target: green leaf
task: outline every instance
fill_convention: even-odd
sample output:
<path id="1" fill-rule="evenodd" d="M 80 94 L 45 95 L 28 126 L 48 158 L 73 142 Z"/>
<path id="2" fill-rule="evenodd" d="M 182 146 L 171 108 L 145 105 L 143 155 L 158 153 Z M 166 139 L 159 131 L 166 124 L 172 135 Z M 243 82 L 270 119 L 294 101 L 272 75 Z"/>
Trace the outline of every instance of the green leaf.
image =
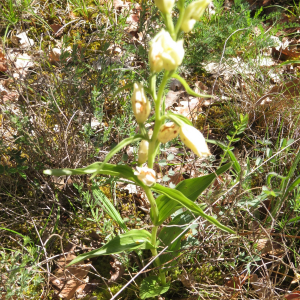
<path id="1" fill-rule="evenodd" d="M 99 249 L 96 249 L 90 252 L 82 254 L 76 257 L 68 266 L 72 265 L 81 261 L 87 259 L 95 257 L 102 255 L 106 255 L 115 254 L 126 251 L 138 249 L 152 249 L 155 247 L 151 243 L 151 234 L 145 230 L 140 230 L 134 229 L 123 234 L 117 236 L 105 245 Z"/>
<path id="2" fill-rule="evenodd" d="M 123 220 L 121 216 L 114 206 L 111 202 L 105 195 L 98 187 L 94 188 L 93 187 L 92 192 L 94 197 L 100 205 L 109 215 L 113 220 L 117 222 L 117 223 L 125 232 L 129 230 L 128 229 Z"/>
<path id="3" fill-rule="evenodd" d="M 5 169 L 1 164 L 0 166 L 0 174 L 4 174 L 5 170 Z"/>
<path id="4" fill-rule="evenodd" d="M 142 280 L 142 282 L 140 288 L 140 298 L 143 299 L 152 298 L 160 295 L 168 291 L 170 287 L 170 283 L 162 286 L 162 285 L 159 284 L 159 278 L 156 276 L 150 276 Z"/>
<path id="5" fill-rule="evenodd" d="M 203 211 L 199 206 L 185 196 L 184 194 L 177 190 L 162 186 L 161 185 L 156 183 L 156 184 L 150 189 L 158 193 L 162 194 L 166 196 L 172 200 L 179 203 L 183 206 L 190 210 L 192 212 L 204 218 L 208 221 L 213 224 L 221 230 L 234 234 L 236 233 L 231 229 L 223 225 L 213 217 L 206 214 Z"/>
<path id="6" fill-rule="evenodd" d="M 227 152 L 230 158 L 233 163 L 233 169 L 237 172 L 235 173 L 240 174 L 241 170 L 241 167 L 233 152 L 231 150 L 227 150 Z"/>
<path id="7" fill-rule="evenodd" d="M 121 165 L 117 165 L 106 163 L 102 168 L 101 170 L 100 166 L 103 164 L 100 162 L 96 162 L 84 168 L 72 169 L 52 169 L 44 170 L 43 173 L 47 175 L 59 176 L 68 175 L 80 175 L 93 174 L 97 171 L 97 174 L 109 175 L 119 177 L 125 178 L 134 182 L 138 185 L 143 186 L 143 183 L 136 178 L 138 177 L 134 175 L 134 170 L 131 168 L 127 166 Z"/>
<path id="8" fill-rule="evenodd" d="M 221 167 L 214 173 L 207 175 L 195 178 L 187 179 L 181 182 L 177 185 L 175 189 L 179 191 L 188 198 L 194 202 L 202 192 L 213 182 L 216 177 L 216 175 L 220 175 L 226 171 L 231 167 L 232 163 L 228 163 Z M 158 224 L 154 225 L 160 225 L 174 212 L 182 207 L 180 203 L 172 201 L 166 196 L 160 196 L 156 199 L 157 207 L 158 205 L 159 215 Z"/>
<path id="9" fill-rule="evenodd" d="M 121 150 L 121 149 L 130 144 L 138 141 L 145 138 L 144 137 L 143 135 L 135 135 L 135 136 L 127 138 L 123 140 L 110 151 L 106 156 L 103 162 L 102 163 L 103 165 L 109 161 L 112 157 L 114 155 Z"/>
<path id="10" fill-rule="evenodd" d="M 184 87 L 187 93 L 191 95 L 196 97 L 207 98 L 212 98 L 215 96 L 203 94 L 199 94 L 194 91 L 190 88 L 188 84 L 185 80 L 185 79 L 181 77 L 181 76 L 177 74 L 173 74 L 172 77 L 178 80 Z"/>
<path id="11" fill-rule="evenodd" d="M 285 196 L 289 193 L 300 184 L 300 176 L 298 176 L 290 185 L 287 189 Z"/>
<path id="12" fill-rule="evenodd" d="M 169 246 L 165 253 L 160 256 L 160 263 L 165 264 L 170 261 L 170 265 L 178 264 L 175 259 L 180 253 L 179 251 L 181 247 L 181 238 L 177 238 L 175 242 L 172 241 L 185 230 L 186 226 L 181 226 L 187 224 L 188 224 L 196 218 L 189 211 L 185 211 L 174 218 L 168 225 L 168 227 L 164 227 L 160 232 L 158 238 L 159 242 L 159 246 L 164 247 Z M 166 265 L 163 266 L 166 267 Z"/>
<path id="13" fill-rule="evenodd" d="M 192 122 L 184 116 L 182 115 L 173 113 L 169 111 L 168 113 L 167 111 L 166 118 L 167 118 L 175 122 L 176 123 L 180 126 L 182 122 L 188 124 L 188 125 L 193 126 Z"/>

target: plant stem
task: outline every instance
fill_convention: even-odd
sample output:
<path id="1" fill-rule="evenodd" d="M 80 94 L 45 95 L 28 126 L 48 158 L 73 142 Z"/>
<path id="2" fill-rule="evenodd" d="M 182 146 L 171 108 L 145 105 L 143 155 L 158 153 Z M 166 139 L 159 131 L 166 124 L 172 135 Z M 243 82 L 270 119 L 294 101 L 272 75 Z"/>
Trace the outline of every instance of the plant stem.
<path id="1" fill-rule="evenodd" d="M 169 73 L 171 72 L 166 71 L 164 74 L 161 84 L 158 91 L 157 98 L 155 104 L 155 124 L 153 132 L 152 138 L 149 144 L 148 159 L 148 166 L 149 168 L 153 168 L 153 166 L 156 154 L 157 144 L 157 136 L 160 128 L 162 124 L 163 120 L 161 117 L 161 106 L 162 98 L 165 86 L 166 85 L 169 78 Z M 166 112 L 162 112 L 164 116 L 164 114 Z"/>
<path id="2" fill-rule="evenodd" d="M 174 25 L 172 19 L 172 17 L 170 13 L 166 13 L 168 14 L 165 14 L 166 26 L 168 31 L 173 39 L 174 41 L 176 37 L 175 38 Z"/>
<path id="3" fill-rule="evenodd" d="M 159 214 L 156 202 L 153 196 L 151 189 L 148 187 L 144 187 L 145 192 L 147 197 L 149 201 L 151 206 L 151 210 L 153 218 L 153 223 L 156 224 L 158 220 Z M 152 229 L 151 241 L 152 245 L 156 247 L 157 236 L 158 226 L 155 225 Z M 166 281 L 165 272 L 161 270 L 159 272 L 159 276 L 161 280 L 162 284 L 166 284 Z M 152 254 L 154 257 L 157 256 L 158 253 L 156 248 L 155 248 L 151 250 Z M 155 260 L 157 264 L 159 266 L 161 265 L 159 257 Z"/>

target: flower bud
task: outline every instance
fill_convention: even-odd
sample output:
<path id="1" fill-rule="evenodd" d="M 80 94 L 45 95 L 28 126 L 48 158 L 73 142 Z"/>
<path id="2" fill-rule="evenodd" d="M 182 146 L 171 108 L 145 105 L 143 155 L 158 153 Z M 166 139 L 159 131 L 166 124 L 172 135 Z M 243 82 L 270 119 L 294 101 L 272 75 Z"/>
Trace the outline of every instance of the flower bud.
<path id="1" fill-rule="evenodd" d="M 149 57 L 150 67 L 153 72 L 159 72 L 164 69 L 168 71 L 175 70 L 182 62 L 184 55 L 183 40 L 175 42 L 172 38 L 168 32 L 162 29 L 153 39 L 151 43 L 149 53 Z"/>
<path id="2" fill-rule="evenodd" d="M 171 13 L 173 7 L 175 2 L 175 0 L 155 0 L 155 4 L 162 13 Z"/>
<path id="3" fill-rule="evenodd" d="M 149 142 L 145 140 L 142 140 L 140 143 L 138 153 L 138 164 L 142 164 L 146 162 L 148 158 L 148 152 L 149 146 Z"/>
<path id="4" fill-rule="evenodd" d="M 185 145 L 193 151 L 198 157 L 207 156 L 211 155 L 210 151 L 209 150 L 204 137 L 201 132 L 192 126 L 185 124 L 184 125 L 180 127 L 180 138 Z"/>
<path id="5" fill-rule="evenodd" d="M 182 29 L 185 33 L 190 32 L 193 28 L 197 20 L 198 22 L 200 18 L 203 14 L 206 8 L 211 1 L 212 0 L 198 0 L 200 1 L 195 1 L 189 4 L 184 11 L 183 20 L 181 24 L 181 31 Z"/>
<path id="6" fill-rule="evenodd" d="M 134 172 L 134 175 L 137 175 L 138 179 L 143 182 L 146 186 L 152 186 L 156 181 L 156 174 L 154 170 L 147 167 L 136 167 L 137 169 L 138 170 Z"/>
<path id="7" fill-rule="evenodd" d="M 142 83 L 134 83 L 134 90 L 131 99 L 133 111 L 135 116 L 138 123 L 144 123 L 147 119 L 149 115 L 151 110 L 151 106 L 150 103 L 145 94 Z"/>
<path id="8" fill-rule="evenodd" d="M 168 122 L 161 126 L 158 134 L 157 138 L 161 143 L 165 143 L 169 141 L 170 141 L 178 136 L 180 129 L 180 128 L 176 123 L 172 122 Z"/>

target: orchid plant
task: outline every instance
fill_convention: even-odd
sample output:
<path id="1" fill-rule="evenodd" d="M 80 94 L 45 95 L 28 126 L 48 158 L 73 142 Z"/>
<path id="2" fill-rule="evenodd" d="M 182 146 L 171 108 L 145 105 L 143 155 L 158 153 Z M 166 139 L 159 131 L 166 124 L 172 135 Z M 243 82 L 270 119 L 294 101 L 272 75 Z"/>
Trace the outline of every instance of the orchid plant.
<path id="1" fill-rule="evenodd" d="M 234 234 L 233 230 L 223 225 L 213 217 L 205 213 L 195 201 L 198 197 L 214 180 L 217 176 L 230 168 L 231 163 L 221 166 L 215 173 L 182 181 L 173 189 L 156 183 L 156 174 L 153 167 L 161 143 L 166 143 L 179 136 L 182 142 L 199 157 L 209 156 L 210 152 L 202 133 L 192 126 L 191 122 L 183 116 L 165 110 L 165 100 L 164 93 L 166 85 L 171 78 L 179 80 L 189 94 L 198 97 L 208 97 L 194 92 L 183 78 L 176 73 L 184 58 L 184 51 L 182 33 L 190 32 L 203 13 L 211 0 L 200 0 L 192 2 L 185 7 L 185 0 L 178 0 L 177 5 L 180 14 L 175 25 L 172 19 L 172 11 L 176 0 L 155 0 L 155 4 L 160 11 L 165 22 L 166 28 L 161 30 L 151 41 L 149 51 L 150 75 L 146 86 L 141 82 L 133 83 L 122 88 L 118 92 L 130 86 L 134 88 L 131 99 L 133 112 L 139 127 L 139 134 L 125 139 L 109 152 L 103 162 L 96 162 L 84 168 L 76 169 L 64 169 L 44 170 L 45 174 L 58 176 L 65 175 L 71 175 L 90 174 L 94 177 L 99 174 L 115 176 L 129 180 L 143 189 L 151 205 L 150 217 L 153 224 L 151 233 L 144 229 L 139 229 L 128 230 L 125 224 L 121 221 L 123 233 L 114 238 L 101 248 L 80 255 L 72 261 L 70 265 L 95 256 L 113 254 L 140 249 L 150 249 L 154 258 L 154 263 L 158 270 L 158 274 L 146 277 L 142 282 L 140 289 L 140 297 L 143 299 L 160 295 L 168 290 L 170 283 L 168 279 L 168 273 L 173 265 L 181 247 L 181 240 L 176 238 L 196 216 L 200 216 L 224 231 Z M 111 158 L 125 146 L 140 141 L 138 153 L 138 165 L 135 170 L 125 165 L 116 165 L 108 163 Z M 153 130 L 148 131 L 145 126 L 151 112 L 151 102 L 154 107 L 155 122 Z M 177 214 L 170 223 L 171 227 L 164 227 L 165 221 L 173 214 L 181 208 L 187 208 L 182 212 Z M 158 87 L 156 81 L 158 72 L 163 72 L 163 79 Z M 158 250 L 165 247 L 166 251 L 158 257 Z M 160 194 L 156 199 L 153 193 Z"/>

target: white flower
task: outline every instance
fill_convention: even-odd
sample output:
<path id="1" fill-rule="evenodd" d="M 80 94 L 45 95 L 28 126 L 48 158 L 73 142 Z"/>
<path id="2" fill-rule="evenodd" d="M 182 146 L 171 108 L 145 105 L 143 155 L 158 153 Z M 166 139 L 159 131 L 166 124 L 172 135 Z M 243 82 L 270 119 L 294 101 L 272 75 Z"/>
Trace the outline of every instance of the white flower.
<path id="1" fill-rule="evenodd" d="M 141 164 L 145 163 L 147 161 L 148 157 L 149 142 L 145 140 L 142 140 L 140 143 L 138 153 L 138 163 Z"/>
<path id="2" fill-rule="evenodd" d="M 151 110 L 151 106 L 150 103 L 145 94 L 142 83 L 134 83 L 134 90 L 131 99 L 133 111 L 135 116 L 138 123 L 144 123 L 147 119 L 149 115 Z"/>
<path id="3" fill-rule="evenodd" d="M 146 186 L 151 186 L 156 183 L 156 174 L 154 170 L 147 167 L 136 167 L 137 169 L 138 170 L 134 172 L 134 175 L 137 175 L 138 179 L 143 182 Z"/>
<path id="4" fill-rule="evenodd" d="M 175 0 L 155 0 L 155 4 L 162 13 L 171 13 L 173 7 L 175 2 Z"/>
<path id="5" fill-rule="evenodd" d="M 164 69 L 168 71 L 175 70 L 182 62 L 184 55 L 183 40 L 175 42 L 172 38 L 168 32 L 163 29 L 153 38 L 150 46 L 149 55 L 150 67 L 153 72 L 159 72 Z"/>
<path id="6" fill-rule="evenodd" d="M 207 156 L 211 155 L 210 151 L 209 150 L 204 137 L 201 132 L 192 126 L 185 124 L 184 125 L 180 127 L 180 138 L 185 145 L 193 151 L 198 157 Z"/>
<path id="7" fill-rule="evenodd" d="M 212 0 L 198 0 L 200 1 L 195 1 L 189 4 L 185 10 L 183 16 L 183 20 L 181 24 L 181 29 L 186 33 L 192 30 L 197 20 L 198 22 L 200 18 L 203 14 L 206 8 L 211 1 Z"/>
<path id="8" fill-rule="evenodd" d="M 178 136 L 180 128 L 176 123 L 172 122 L 168 122 L 168 123 L 163 124 L 160 128 L 157 139 L 162 143 L 166 143 L 166 142 L 170 141 Z"/>

